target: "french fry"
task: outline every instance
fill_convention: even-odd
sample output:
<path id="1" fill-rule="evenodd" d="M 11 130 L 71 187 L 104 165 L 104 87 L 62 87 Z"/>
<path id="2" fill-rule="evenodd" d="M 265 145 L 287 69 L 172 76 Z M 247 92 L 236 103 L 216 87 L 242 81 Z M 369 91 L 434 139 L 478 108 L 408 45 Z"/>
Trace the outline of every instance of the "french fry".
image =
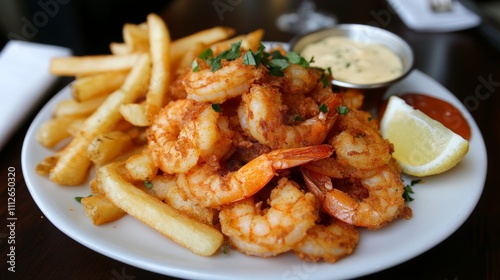
<path id="1" fill-rule="evenodd" d="M 221 26 L 206 29 L 192 34 L 178 39 L 173 41 L 171 47 L 171 64 L 174 69 L 178 69 L 178 65 L 184 55 L 185 51 L 194 45 L 198 43 L 202 43 L 206 45 L 211 45 L 219 41 L 229 38 L 235 34 L 235 30 L 232 28 Z"/>
<path id="2" fill-rule="evenodd" d="M 150 123 L 163 105 L 172 99 L 166 96 L 170 78 L 170 61 L 171 43 L 169 30 L 162 19 L 157 14 L 149 14 L 147 17 L 147 21 L 149 33 L 150 51 L 152 62 L 152 67 L 150 83 L 148 92 L 146 96 L 146 113 Z"/>
<path id="3" fill-rule="evenodd" d="M 87 155 L 92 162 L 97 166 L 101 166 L 109 162 L 115 158 L 119 155 L 131 149 L 133 145 L 132 139 L 130 135 L 124 132 L 120 131 L 113 131 L 104 133 L 95 137 L 90 143 L 87 150 Z"/>
<path id="4" fill-rule="evenodd" d="M 113 55 L 127 55 L 133 53 L 133 52 L 130 46 L 125 43 L 112 42 L 109 46 L 110 50 Z"/>
<path id="5" fill-rule="evenodd" d="M 201 42 L 199 42 L 190 47 L 186 52 L 180 62 L 179 61 L 178 69 L 172 69 L 172 72 L 181 75 L 187 70 L 191 70 L 191 67 L 190 69 L 192 63 L 196 58 L 199 54 L 209 47 L 205 44 Z"/>
<path id="6" fill-rule="evenodd" d="M 146 224 L 180 245 L 201 256 L 209 256 L 214 254 L 222 244 L 224 238 L 222 234 L 216 229 L 185 215 L 136 187 L 122 178 L 114 169 L 111 163 L 97 170 L 96 176 L 102 192 L 108 200 L 132 216 Z"/>
<path id="7" fill-rule="evenodd" d="M 46 176 L 50 174 L 50 171 L 54 168 L 61 154 L 57 153 L 55 155 L 49 156 L 45 158 L 36 165 L 35 170 L 36 173 L 42 176 Z"/>
<path id="8" fill-rule="evenodd" d="M 129 177 L 134 180 L 141 181 L 148 181 L 155 177 L 158 171 L 158 168 L 153 160 L 149 154 L 147 148 L 145 148 L 142 153 L 137 154 L 130 157 L 126 160 L 125 167 L 128 173 Z"/>
<path id="9" fill-rule="evenodd" d="M 120 112 L 126 121 L 127 121 L 136 126 L 143 127 L 147 127 L 150 123 L 147 116 L 145 103 L 141 103 L 139 104 L 135 103 L 131 103 L 129 104 L 123 104 L 120 108 Z"/>
<path id="10" fill-rule="evenodd" d="M 102 73 L 104 72 L 128 70 L 132 68 L 137 62 L 140 54 L 135 54 L 117 55 L 102 55 L 84 56 L 60 57 L 52 58 L 50 66 L 50 71 L 53 75 L 66 76 L 90 75 Z"/>
<path id="11" fill-rule="evenodd" d="M 230 48 L 231 44 L 241 41 L 241 46 L 244 50 L 248 50 L 257 51 L 264 33 L 263 29 L 258 29 L 254 31 L 244 35 L 240 35 L 223 41 L 221 41 L 211 45 L 210 47 L 213 51 L 215 55 L 221 52 Z"/>
<path id="12" fill-rule="evenodd" d="M 250 33 L 249 33 L 245 36 L 244 37 L 242 41 L 242 47 L 247 50 L 251 49 L 253 51 L 257 51 L 264 35 L 264 30 L 262 29 L 258 29 L 254 31 Z"/>
<path id="13" fill-rule="evenodd" d="M 82 127 L 86 119 L 85 117 L 81 117 L 83 118 L 78 118 L 76 119 L 68 126 L 67 131 L 71 136 L 75 137 L 78 133 Z"/>
<path id="14" fill-rule="evenodd" d="M 61 141 L 71 136 L 69 131 L 69 127 L 75 122 L 79 120 L 79 118 L 65 117 L 59 118 L 53 118 L 48 120 L 42 124 L 37 133 L 36 138 L 39 143 L 48 148 L 52 148 Z"/>
<path id="15" fill-rule="evenodd" d="M 85 213 L 91 220 L 95 225 L 100 225 L 118 220 L 127 214 L 126 212 L 121 209 L 117 207 L 112 203 L 103 195 L 96 195 L 82 198 L 81 203 L 83 207 Z"/>
<path id="16" fill-rule="evenodd" d="M 132 52 L 145 52 L 149 51 L 150 46 L 149 42 L 149 38 L 148 29 L 147 25 L 139 25 L 127 23 L 123 27 L 122 33 L 125 44 L 129 47 Z"/>
<path id="17" fill-rule="evenodd" d="M 126 104 L 135 101 L 144 94 L 149 77 L 150 67 L 150 59 L 148 54 L 141 54 L 136 64 L 128 76 L 121 88 L 112 93 L 105 101 L 85 122 L 79 132 L 70 143 L 63 151 L 59 160 L 48 176 L 52 181 L 61 185 L 76 185 L 81 183 L 85 178 L 90 164 L 90 160 L 87 155 L 87 149 L 90 142 L 97 135 L 108 131 L 122 118 L 119 109 L 122 104 Z"/>
<path id="18" fill-rule="evenodd" d="M 84 101 L 95 97 L 109 94 L 119 88 L 123 83 L 128 75 L 128 71 L 114 71 L 88 76 L 80 77 L 75 80 L 71 85 L 73 98 L 78 101 Z"/>
<path id="19" fill-rule="evenodd" d="M 97 110 L 102 103 L 106 100 L 107 96 L 97 96 L 97 97 L 80 102 L 79 102 L 74 99 L 70 99 L 64 100 L 58 103 L 55 108 L 52 115 L 56 118 L 62 118 L 69 117 L 73 118 L 82 117 L 86 117 L 90 115 Z"/>

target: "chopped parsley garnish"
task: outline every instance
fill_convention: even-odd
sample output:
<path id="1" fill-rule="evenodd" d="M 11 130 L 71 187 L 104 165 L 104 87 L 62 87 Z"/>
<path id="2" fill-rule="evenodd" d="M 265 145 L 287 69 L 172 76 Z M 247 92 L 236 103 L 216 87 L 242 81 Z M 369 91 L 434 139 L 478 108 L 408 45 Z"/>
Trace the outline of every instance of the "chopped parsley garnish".
<path id="1" fill-rule="evenodd" d="M 270 53 L 264 51 L 265 47 L 261 42 L 257 51 L 248 50 L 243 56 L 243 65 L 252 65 L 256 67 L 262 65 L 266 67 L 271 75 L 276 76 L 284 76 L 283 70 L 287 68 L 291 64 L 296 64 L 307 68 L 313 60 L 309 61 L 296 52 L 288 52 L 285 56 L 279 51 L 274 51 Z M 198 57 L 207 63 L 210 67 L 211 71 L 215 72 L 221 68 L 221 61 L 226 60 L 230 61 L 239 58 L 241 55 L 240 49 L 241 45 L 241 41 L 231 44 L 230 49 L 223 52 L 216 56 L 214 56 L 212 49 L 207 49 L 201 53 Z M 191 66 L 192 71 L 196 72 L 200 70 L 199 62 L 195 60 Z"/>
<path id="2" fill-rule="evenodd" d="M 221 108 L 220 104 L 212 104 L 212 106 L 211 104 L 212 108 L 215 112 L 220 113 L 222 111 Z"/>
<path id="3" fill-rule="evenodd" d="M 191 65 L 191 68 L 193 72 L 197 72 L 201 69 L 200 68 L 198 61 L 196 59 L 194 60 L 193 61 Z"/>
<path id="4" fill-rule="evenodd" d="M 229 245 L 227 244 L 223 244 L 222 248 L 220 249 L 222 249 L 222 253 L 224 254 L 228 254 L 229 252 Z"/>
<path id="5" fill-rule="evenodd" d="M 154 188 L 153 187 L 153 186 L 152 182 L 148 179 L 147 178 L 144 182 L 144 186 L 148 189 Z"/>
<path id="6" fill-rule="evenodd" d="M 421 182 L 421 179 L 416 179 L 418 180 L 413 180 L 408 184 L 404 186 L 404 190 L 403 197 L 405 201 L 412 201 L 415 199 L 409 195 L 414 194 L 414 193 L 412 189 L 413 186 Z"/>
<path id="7" fill-rule="evenodd" d="M 243 59 L 243 64 L 247 65 L 251 65 L 258 66 L 258 64 L 256 60 L 255 53 L 254 55 L 253 51 L 250 50 L 246 52 Z"/>
<path id="8" fill-rule="evenodd" d="M 341 115 L 345 115 L 349 112 L 349 108 L 343 105 L 342 105 L 337 108 L 337 112 Z"/>
<path id="9" fill-rule="evenodd" d="M 323 113 L 328 113 L 328 106 L 327 108 L 326 104 L 322 103 L 319 107 L 319 111 Z"/>
<path id="10" fill-rule="evenodd" d="M 218 71 L 221 67 L 221 63 L 222 59 L 230 61 L 240 57 L 241 53 L 240 54 L 241 41 L 231 44 L 230 49 L 222 52 L 218 55 L 214 57 L 213 52 L 210 48 L 203 51 L 198 57 L 208 63 L 212 72 Z M 191 66 L 194 72 L 199 71 L 199 67 L 198 63 L 193 62 Z"/>
<path id="11" fill-rule="evenodd" d="M 309 63 L 306 59 L 296 52 L 288 52 L 286 55 L 286 57 L 290 63 L 297 64 L 302 66 L 305 68 L 309 67 Z"/>
<path id="12" fill-rule="evenodd" d="M 295 117 L 295 121 L 299 122 L 303 121 L 303 120 L 302 116 L 298 115 Z"/>
<path id="13" fill-rule="evenodd" d="M 324 73 L 322 73 L 321 77 L 322 85 L 323 83 L 323 88 L 328 88 L 326 87 L 330 86 L 330 84 L 328 80 L 328 76 Z"/>

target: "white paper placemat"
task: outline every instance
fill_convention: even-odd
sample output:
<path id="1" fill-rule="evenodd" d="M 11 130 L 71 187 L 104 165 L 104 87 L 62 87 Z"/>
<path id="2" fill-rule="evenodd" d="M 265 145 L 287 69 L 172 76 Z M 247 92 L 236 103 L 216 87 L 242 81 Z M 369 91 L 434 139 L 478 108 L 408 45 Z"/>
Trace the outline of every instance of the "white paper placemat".
<path id="1" fill-rule="evenodd" d="M 391 6 L 398 14 L 402 20 L 409 28 L 420 31 L 435 32 L 449 32 L 472 28 L 480 24 L 481 18 L 462 5 L 459 1 L 453 1 L 453 9 L 450 11 L 437 13 L 432 11 L 428 2 L 428 0 L 387 0 Z"/>
<path id="2" fill-rule="evenodd" d="M 7 43 L 0 54 L 0 151 L 10 137 L 30 112 L 43 95 L 56 80 L 56 77 L 49 73 L 50 60 L 54 57 L 59 56 L 67 56 L 72 53 L 70 49 L 62 47 L 21 41 L 12 40 Z"/>

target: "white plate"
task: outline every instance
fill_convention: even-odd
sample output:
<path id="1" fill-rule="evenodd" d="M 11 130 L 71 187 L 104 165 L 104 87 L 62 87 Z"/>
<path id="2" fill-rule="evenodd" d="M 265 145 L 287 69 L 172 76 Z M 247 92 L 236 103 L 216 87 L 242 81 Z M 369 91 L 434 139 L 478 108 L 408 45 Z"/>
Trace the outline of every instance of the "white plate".
<path id="1" fill-rule="evenodd" d="M 412 220 L 399 220 L 378 231 L 369 231 L 361 230 L 360 242 L 354 254 L 334 264 L 304 262 L 291 253 L 268 259 L 246 256 L 231 250 L 228 255 L 220 253 L 212 257 L 200 257 L 179 246 L 130 216 L 108 225 L 94 226 L 84 213 L 80 204 L 73 199 L 77 196 L 85 196 L 89 194 L 87 184 L 74 187 L 61 187 L 34 173 L 36 164 L 45 157 L 50 155 L 54 152 L 43 148 L 35 139 L 36 132 L 44 120 L 48 119 L 55 104 L 62 99 L 70 97 L 69 88 L 65 89 L 54 97 L 40 112 L 30 127 L 24 142 L 22 154 L 22 165 L 26 183 L 33 198 L 46 217 L 64 233 L 85 246 L 109 257 L 140 268 L 162 274 L 185 278 L 209 279 L 341 279 L 357 277 L 377 272 L 404 262 L 428 250 L 444 240 L 460 227 L 472 212 L 482 192 L 487 170 L 486 150 L 482 136 L 476 124 L 467 110 L 450 92 L 427 76 L 416 70 L 389 90 L 393 92 L 407 91 L 427 93 L 449 101 L 462 111 L 472 127 L 472 138 L 470 142 L 470 151 L 461 163 L 447 173 L 428 178 L 414 187 L 414 201 L 409 203 L 414 212 Z M 412 179 L 405 177 L 407 183 Z"/>

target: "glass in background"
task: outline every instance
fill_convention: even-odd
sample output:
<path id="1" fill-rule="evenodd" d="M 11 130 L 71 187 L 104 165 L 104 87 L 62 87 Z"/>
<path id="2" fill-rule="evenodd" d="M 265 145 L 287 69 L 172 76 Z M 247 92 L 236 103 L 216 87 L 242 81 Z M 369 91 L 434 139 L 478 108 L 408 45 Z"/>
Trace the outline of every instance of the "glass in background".
<path id="1" fill-rule="evenodd" d="M 305 33 L 316 30 L 328 27 L 334 26 L 337 22 L 337 17 L 333 14 L 323 11 L 317 10 L 315 1 L 311 0 L 302 0 L 297 10 L 293 12 L 283 14 L 277 18 L 276 23 L 277 27 L 281 30 L 290 33 L 294 34 Z"/>

